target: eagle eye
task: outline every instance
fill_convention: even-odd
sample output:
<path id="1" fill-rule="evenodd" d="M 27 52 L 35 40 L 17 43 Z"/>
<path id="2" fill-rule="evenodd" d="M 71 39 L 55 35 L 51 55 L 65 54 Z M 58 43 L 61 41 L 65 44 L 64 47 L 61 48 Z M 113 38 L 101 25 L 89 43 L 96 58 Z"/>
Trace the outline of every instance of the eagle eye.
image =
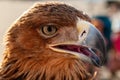
<path id="1" fill-rule="evenodd" d="M 40 31 L 42 34 L 42 36 L 47 37 L 51 37 L 55 35 L 57 31 L 57 29 L 58 29 L 56 25 L 50 24 L 46 24 L 48 25 L 43 25 L 40 27 Z"/>

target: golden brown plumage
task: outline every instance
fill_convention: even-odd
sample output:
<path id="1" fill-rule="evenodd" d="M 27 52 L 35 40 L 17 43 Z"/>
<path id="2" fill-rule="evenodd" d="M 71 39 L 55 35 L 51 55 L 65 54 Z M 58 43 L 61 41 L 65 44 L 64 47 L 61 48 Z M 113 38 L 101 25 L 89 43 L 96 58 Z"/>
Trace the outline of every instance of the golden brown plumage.
<path id="1" fill-rule="evenodd" d="M 89 21 L 90 21 L 89 17 L 82 12 L 77 10 L 74 8 L 65 4 L 57 3 L 49 3 L 45 4 L 37 3 L 25 13 L 15 22 L 11 26 L 11 27 L 8 32 L 6 38 L 6 49 L 4 52 L 5 56 L 3 61 L 2 63 L 2 67 L 0 73 L 0 80 L 90 80 L 92 79 L 92 75 L 88 69 L 87 65 L 93 66 L 90 64 L 86 64 L 85 62 L 78 58 L 70 54 L 58 52 L 51 49 L 49 47 L 50 44 L 55 44 L 70 41 L 76 41 L 78 40 L 76 27 L 77 17 L 84 20 Z M 55 35 L 50 36 L 46 34 L 41 33 L 41 26 L 47 25 L 55 25 L 59 28 L 58 29 Z M 51 29 L 47 30 L 51 32 Z"/>

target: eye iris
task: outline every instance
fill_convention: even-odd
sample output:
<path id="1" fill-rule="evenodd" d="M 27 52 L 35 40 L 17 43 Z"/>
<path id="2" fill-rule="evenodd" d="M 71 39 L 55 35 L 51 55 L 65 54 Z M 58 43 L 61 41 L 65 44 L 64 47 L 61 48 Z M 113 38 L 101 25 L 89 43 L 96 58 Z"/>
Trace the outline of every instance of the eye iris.
<path id="1" fill-rule="evenodd" d="M 48 26 L 43 26 L 42 31 L 45 35 L 51 35 L 55 33 L 57 29 L 54 25 L 46 25 Z"/>

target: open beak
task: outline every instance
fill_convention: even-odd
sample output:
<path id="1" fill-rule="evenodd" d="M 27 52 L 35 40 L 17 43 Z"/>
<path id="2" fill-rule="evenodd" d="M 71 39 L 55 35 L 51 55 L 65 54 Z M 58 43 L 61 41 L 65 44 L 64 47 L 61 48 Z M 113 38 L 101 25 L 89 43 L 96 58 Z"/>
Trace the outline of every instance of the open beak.
<path id="1" fill-rule="evenodd" d="M 50 46 L 51 49 L 58 52 L 69 53 L 74 55 L 78 57 L 82 60 L 90 63 L 93 64 L 98 67 L 103 65 L 104 64 L 104 60 L 106 56 L 105 51 L 105 42 L 103 37 L 99 31 L 90 23 L 89 22 L 78 19 L 77 25 L 78 37 L 78 41 L 74 42 L 69 42 L 65 43 L 55 44 Z"/>

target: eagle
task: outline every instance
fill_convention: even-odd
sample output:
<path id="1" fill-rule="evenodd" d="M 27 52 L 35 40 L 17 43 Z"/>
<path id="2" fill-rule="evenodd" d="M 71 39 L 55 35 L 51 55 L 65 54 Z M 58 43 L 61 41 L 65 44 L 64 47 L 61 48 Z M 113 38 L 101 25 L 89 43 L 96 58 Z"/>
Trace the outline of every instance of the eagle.
<path id="1" fill-rule="evenodd" d="M 59 2 L 44 2 L 46 3 L 37 2 L 30 8 L 25 12 L 14 22 L 13 23 L 8 30 L 5 36 L 5 44 L 4 57 L 0 70 L 0 80 L 93 80 L 96 75 L 95 75 L 97 72 L 96 68 L 97 68 L 101 67 L 104 63 L 105 57 L 106 56 L 105 51 L 105 44 L 103 36 L 101 34 L 94 26 L 91 22 L 91 19 L 84 12 L 80 11 L 73 7 L 67 4 Z"/>

